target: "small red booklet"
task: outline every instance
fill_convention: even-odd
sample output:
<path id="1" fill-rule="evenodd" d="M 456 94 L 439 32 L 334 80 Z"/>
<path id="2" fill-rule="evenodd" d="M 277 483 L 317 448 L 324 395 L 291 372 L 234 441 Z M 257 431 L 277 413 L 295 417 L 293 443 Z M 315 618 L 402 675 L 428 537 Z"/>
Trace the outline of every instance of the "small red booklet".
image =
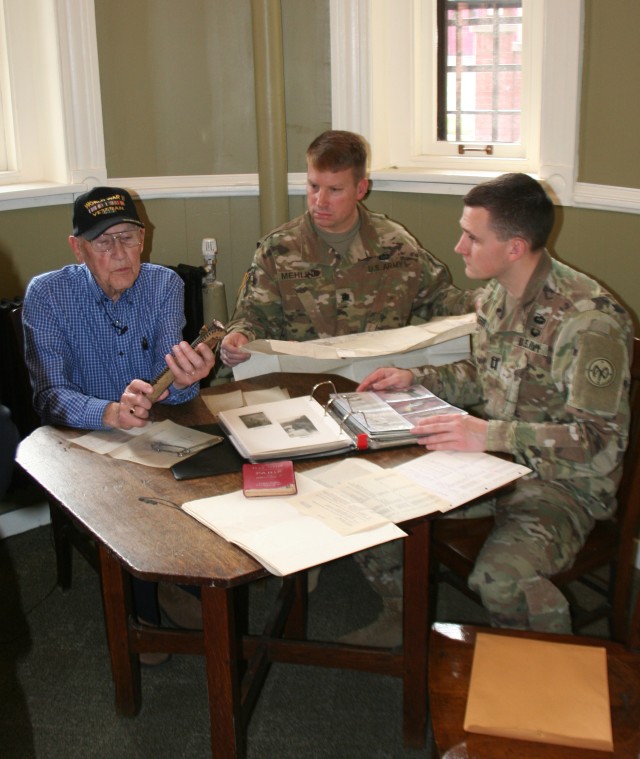
<path id="1" fill-rule="evenodd" d="M 263 496 L 292 495 L 297 493 L 297 489 L 292 460 L 279 460 L 277 461 L 265 461 L 251 464 L 247 463 L 243 464 L 243 494 L 248 497 Z"/>

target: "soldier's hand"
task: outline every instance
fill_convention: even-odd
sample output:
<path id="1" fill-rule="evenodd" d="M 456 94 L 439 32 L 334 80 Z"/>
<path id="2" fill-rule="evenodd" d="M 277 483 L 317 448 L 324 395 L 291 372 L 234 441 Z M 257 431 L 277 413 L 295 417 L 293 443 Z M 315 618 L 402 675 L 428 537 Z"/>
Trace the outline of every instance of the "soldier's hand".
<path id="1" fill-rule="evenodd" d="M 221 359 L 226 366 L 231 367 L 249 359 L 251 355 L 248 351 L 244 350 L 242 346 L 249 342 L 247 336 L 239 332 L 231 332 L 223 338 L 220 349 L 220 355 Z"/>
<path id="2" fill-rule="evenodd" d="M 486 451 L 488 427 L 488 422 L 468 414 L 444 414 L 420 419 L 411 432 L 418 437 L 417 443 L 425 446 L 427 450 L 451 450 L 473 452 Z"/>
<path id="3" fill-rule="evenodd" d="M 413 375 L 409 370 L 392 367 L 384 367 L 377 369 L 365 378 L 356 389 L 357 392 L 368 390 L 378 391 L 396 389 L 405 389 L 414 384 L 414 379 Z"/>

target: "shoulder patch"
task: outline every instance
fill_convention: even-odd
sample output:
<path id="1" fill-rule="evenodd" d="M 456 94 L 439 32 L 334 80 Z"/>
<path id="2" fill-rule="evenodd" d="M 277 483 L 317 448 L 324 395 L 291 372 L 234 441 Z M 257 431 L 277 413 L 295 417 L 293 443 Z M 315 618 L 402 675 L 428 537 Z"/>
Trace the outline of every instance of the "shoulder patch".
<path id="1" fill-rule="evenodd" d="M 617 413 L 628 372 L 629 358 L 623 341 L 601 333 L 587 331 L 579 335 L 576 344 L 577 349 L 573 365 L 573 375 L 568 400 L 569 404 L 575 408 L 592 413 L 610 416 Z"/>
<path id="2" fill-rule="evenodd" d="M 597 388 L 605 388 L 613 383 L 616 375 L 616 369 L 611 360 L 603 356 L 591 359 L 586 368 L 586 376 L 588 381 Z"/>

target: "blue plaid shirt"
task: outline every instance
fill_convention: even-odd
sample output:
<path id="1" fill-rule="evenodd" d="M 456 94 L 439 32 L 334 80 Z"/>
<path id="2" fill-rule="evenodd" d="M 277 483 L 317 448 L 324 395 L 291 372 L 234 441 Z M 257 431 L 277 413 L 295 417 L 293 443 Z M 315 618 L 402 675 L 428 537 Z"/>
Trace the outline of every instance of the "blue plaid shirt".
<path id="1" fill-rule="evenodd" d="M 104 429 L 103 415 L 108 403 L 119 400 L 126 386 L 135 378 L 150 381 L 166 368 L 165 355 L 181 340 L 184 323 L 184 286 L 180 277 L 168 268 L 144 263 L 133 286 L 114 303 L 102 291 L 85 265 L 70 265 L 56 271 L 37 276 L 29 283 L 22 310 L 25 341 L 25 354 L 34 393 L 34 405 L 43 422 L 87 429 Z M 181 391 L 171 387 L 165 403 L 176 404 L 191 400 L 199 392 L 198 383 Z"/>

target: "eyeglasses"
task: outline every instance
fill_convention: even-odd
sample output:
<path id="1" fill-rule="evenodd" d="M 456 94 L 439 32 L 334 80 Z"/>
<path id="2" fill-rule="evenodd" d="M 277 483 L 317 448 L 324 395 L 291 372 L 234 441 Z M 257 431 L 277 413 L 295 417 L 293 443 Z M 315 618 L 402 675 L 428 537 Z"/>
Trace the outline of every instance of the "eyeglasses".
<path id="1" fill-rule="evenodd" d="M 88 241 L 95 253 L 104 254 L 111 252 L 118 240 L 124 248 L 134 248 L 141 244 L 140 234 L 141 230 L 127 230 L 117 233 L 105 233 L 93 240 Z"/>

